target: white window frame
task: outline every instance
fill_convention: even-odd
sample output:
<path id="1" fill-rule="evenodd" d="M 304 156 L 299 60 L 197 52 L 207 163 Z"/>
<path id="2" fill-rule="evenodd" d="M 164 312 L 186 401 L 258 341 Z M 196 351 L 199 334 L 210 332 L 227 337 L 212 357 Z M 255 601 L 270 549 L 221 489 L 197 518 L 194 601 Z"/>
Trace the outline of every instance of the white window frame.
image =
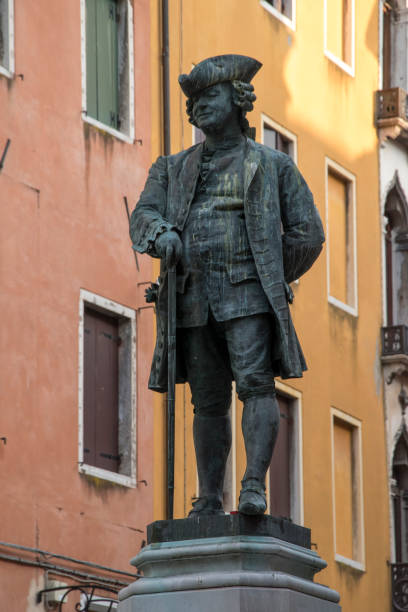
<path id="1" fill-rule="evenodd" d="M 355 78 L 355 0 L 351 0 L 351 63 L 349 64 L 336 56 L 336 55 L 327 48 L 327 4 L 328 0 L 324 0 L 324 21 L 323 19 L 324 27 L 324 54 L 328 59 L 334 63 L 350 76 Z"/>
<path id="2" fill-rule="evenodd" d="M 137 399 L 136 388 L 136 315 L 135 311 L 116 302 L 81 288 L 79 303 L 79 364 L 78 409 L 78 468 L 80 473 L 95 477 L 128 487 L 133 488 L 137 486 L 137 473 L 136 406 Z M 84 463 L 84 447 L 83 440 L 84 428 L 83 424 L 84 416 L 84 313 L 85 305 L 94 306 L 106 312 L 129 319 L 131 327 L 131 380 L 130 403 L 131 414 L 130 419 L 131 423 L 130 442 L 130 458 L 131 472 L 130 476 L 107 470 Z"/>
<path id="3" fill-rule="evenodd" d="M 265 124 L 279 133 L 291 142 L 292 150 L 290 156 L 293 160 L 296 165 L 298 161 L 298 155 L 297 136 L 292 132 L 275 121 L 265 114 L 261 112 L 261 143 L 264 144 L 264 126 Z"/>
<path id="4" fill-rule="evenodd" d="M 14 37 L 14 0 L 7 0 L 8 6 L 8 68 L 0 64 L 0 74 L 8 78 L 13 78 L 15 69 Z"/>
<path id="5" fill-rule="evenodd" d="M 364 514 L 363 480 L 362 443 L 362 426 L 361 421 L 338 409 L 331 407 L 331 443 L 332 465 L 332 495 L 333 517 L 333 533 L 335 557 L 336 562 L 362 572 L 366 571 L 365 562 Z M 334 426 L 335 420 L 342 421 L 347 424 L 352 426 L 352 433 L 353 453 L 355 462 L 353 472 L 353 495 L 355 495 L 357 509 L 356 516 L 352 518 L 358 523 L 352 526 L 353 532 L 353 548 L 356 548 L 356 558 L 351 559 L 337 553 L 336 532 L 336 517 L 335 466 L 334 439 Z M 354 540 L 354 533 L 356 536 Z"/>
<path id="6" fill-rule="evenodd" d="M 355 175 L 348 171 L 330 158 L 325 157 L 325 190 L 326 212 L 326 247 L 327 269 L 327 286 L 328 302 L 333 305 L 356 317 L 358 316 L 358 281 L 357 274 L 358 270 L 357 261 L 357 234 L 356 205 L 356 179 Z M 328 178 L 330 170 L 349 183 L 349 207 L 351 207 L 348 212 L 349 213 L 352 226 L 352 237 L 351 235 L 353 254 L 353 260 L 347 275 L 350 271 L 354 278 L 346 280 L 353 283 L 354 304 L 347 304 L 336 298 L 330 294 L 330 234 L 329 211 L 329 199 Z"/>
<path id="7" fill-rule="evenodd" d="M 275 380 L 276 390 L 291 401 L 291 405 L 293 422 L 293 452 L 291 455 L 291 463 L 290 467 L 291 475 L 291 489 L 290 493 L 291 501 L 291 510 L 290 517 L 293 522 L 299 525 L 304 525 L 304 498 L 303 475 L 303 437 L 302 414 L 302 396 L 301 392 L 285 384 L 278 380 Z M 269 469 L 266 478 L 267 513 L 271 512 L 270 511 Z"/>
<path id="8" fill-rule="evenodd" d="M 265 0 L 260 0 L 260 5 L 271 14 L 276 18 L 294 31 L 296 31 L 296 0 L 292 0 L 292 17 L 291 19 L 286 16 L 279 11 L 268 2 Z"/>
<path id="9" fill-rule="evenodd" d="M 82 108 L 81 113 L 83 121 L 129 144 L 134 144 L 135 132 L 134 83 L 134 37 L 133 14 L 133 8 L 130 0 L 125 0 L 127 5 L 127 14 L 128 22 L 127 26 L 128 34 L 128 68 L 129 90 L 128 94 L 129 124 L 129 133 L 123 132 L 105 124 L 87 115 L 86 68 L 86 0 L 80 0 L 81 36 L 81 55 L 82 77 Z"/>

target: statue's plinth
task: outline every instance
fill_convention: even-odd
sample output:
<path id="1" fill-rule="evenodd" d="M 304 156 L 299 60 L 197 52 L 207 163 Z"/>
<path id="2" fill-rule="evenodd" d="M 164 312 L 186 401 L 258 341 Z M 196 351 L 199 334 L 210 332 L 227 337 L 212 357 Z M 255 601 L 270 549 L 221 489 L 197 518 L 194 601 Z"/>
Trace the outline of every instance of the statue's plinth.
<path id="1" fill-rule="evenodd" d="M 141 578 L 121 591 L 118 612 L 198 612 L 210 610 L 277 612 L 340 612 L 338 593 L 325 586 L 313 582 L 314 574 L 326 567 L 326 563 L 310 547 L 310 531 L 283 519 L 276 519 L 270 516 L 248 517 L 238 514 L 171 521 L 158 521 L 148 526 L 148 545 L 130 562 L 143 574 Z"/>

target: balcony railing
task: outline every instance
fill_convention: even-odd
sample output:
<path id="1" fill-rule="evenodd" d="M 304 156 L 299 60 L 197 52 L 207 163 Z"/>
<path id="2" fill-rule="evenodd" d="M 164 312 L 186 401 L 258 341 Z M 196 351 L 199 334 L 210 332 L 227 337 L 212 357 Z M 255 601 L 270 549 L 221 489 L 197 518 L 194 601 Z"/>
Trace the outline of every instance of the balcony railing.
<path id="1" fill-rule="evenodd" d="M 408 96 L 406 91 L 400 88 L 393 88 L 391 89 L 376 91 L 375 118 L 375 122 L 378 129 L 378 134 L 381 142 L 388 139 L 397 141 L 405 147 L 408 147 Z"/>
<path id="2" fill-rule="evenodd" d="M 65 611 L 69 595 L 76 592 L 79 601 L 74 606 L 72 601 L 72 607 L 66 609 L 71 609 L 77 612 L 95 612 L 102 609 L 106 612 L 116 612 L 118 603 L 117 596 L 119 589 L 95 583 L 85 583 L 71 585 L 66 585 L 61 587 L 47 588 L 37 592 L 36 597 L 36 603 L 39 604 L 44 601 L 47 609 L 61 612 Z"/>
<path id="3" fill-rule="evenodd" d="M 392 612 L 408 612 L 408 563 L 396 563 L 391 565 L 392 596 Z"/>
<path id="4" fill-rule="evenodd" d="M 407 92 L 400 88 L 391 88 L 391 89 L 376 91 L 376 121 L 377 125 L 382 125 L 383 120 L 396 119 L 400 118 L 404 121 L 408 121 L 408 99 Z"/>
<path id="5" fill-rule="evenodd" d="M 402 354 L 408 355 L 408 327 L 405 325 L 400 325 L 396 326 L 382 327 L 382 356 L 388 356 Z"/>

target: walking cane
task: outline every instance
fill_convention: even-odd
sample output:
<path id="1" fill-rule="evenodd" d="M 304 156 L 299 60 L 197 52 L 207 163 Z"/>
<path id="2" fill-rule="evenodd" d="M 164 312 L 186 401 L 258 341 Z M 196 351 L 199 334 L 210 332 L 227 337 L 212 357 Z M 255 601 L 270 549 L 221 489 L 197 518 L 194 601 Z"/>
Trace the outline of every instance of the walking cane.
<path id="1" fill-rule="evenodd" d="M 167 433 L 168 437 L 167 446 L 167 519 L 173 519 L 174 501 L 174 472 L 175 418 L 175 393 L 176 371 L 176 267 L 173 266 L 168 269 L 168 382 L 167 405 Z"/>

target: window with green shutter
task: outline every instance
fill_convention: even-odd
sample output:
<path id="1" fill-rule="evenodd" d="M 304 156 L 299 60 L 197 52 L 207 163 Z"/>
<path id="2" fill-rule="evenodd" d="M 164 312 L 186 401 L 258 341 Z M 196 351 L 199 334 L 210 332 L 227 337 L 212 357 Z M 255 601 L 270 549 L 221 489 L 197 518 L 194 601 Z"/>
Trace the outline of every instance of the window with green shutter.
<path id="1" fill-rule="evenodd" d="M 85 121 L 128 142 L 133 142 L 134 136 L 134 61 L 133 38 L 133 0 L 81 0 L 81 32 L 83 68 L 82 81 L 82 116 Z"/>
<path id="2" fill-rule="evenodd" d="M 119 54 L 118 25 L 119 19 L 118 2 L 114 0 L 86 0 L 86 109 L 87 115 L 103 123 L 116 129 L 120 129 L 119 112 L 119 79 L 118 58 Z"/>

